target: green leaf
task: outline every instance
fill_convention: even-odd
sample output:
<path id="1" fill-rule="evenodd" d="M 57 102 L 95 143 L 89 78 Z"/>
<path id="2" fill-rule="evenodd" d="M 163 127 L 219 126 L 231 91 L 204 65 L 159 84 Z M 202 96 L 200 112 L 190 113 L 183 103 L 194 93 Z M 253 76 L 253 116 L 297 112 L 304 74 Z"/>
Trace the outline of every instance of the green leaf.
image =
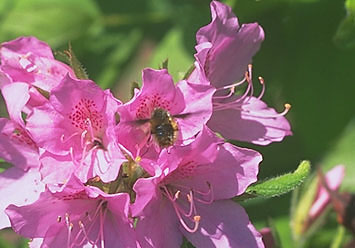
<path id="1" fill-rule="evenodd" d="M 102 65 L 102 69 L 98 76 L 95 80 L 102 88 L 112 88 L 116 84 L 117 80 L 122 72 L 123 67 L 126 62 L 130 56 L 134 53 L 138 45 L 142 38 L 142 31 L 138 29 L 133 29 L 128 33 L 120 34 L 117 38 L 116 46 L 111 50 L 109 55 L 105 59 L 105 60 L 100 62 Z"/>
<path id="2" fill-rule="evenodd" d="M 339 224 L 337 232 L 330 247 L 333 248 L 340 248 L 342 247 L 343 239 L 344 241 L 345 227 L 340 225 Z"/>
<path id="3" fill-rule="evenodd" d="M 318 181 L 317 177 L 314 176 L 308 180 L 302 187 L 297 189 L 293 192 L 293 196 L 291 208 L 291 228 L 293 236 L 296 242 L 301 243 L 305 241 L 300 239 L 303 238 L 303 235 L 306 230 L 307 226 L 308 214 L 313 202 L 317 191 Z M 294 199 L 299 197 L 296 195 L 300 195 L 299 199 Z"/>
<path id="4" fill-rule="evenodd" d="M 78 79 L 89 79 L 86 70 L 82 64 L 77 58 L 72 48 L 71 43 L 69 43 L 69 49 L 63 52 L 58 52 L 58 54 L 64 57 L 66 61 L 70 66 L 73 70 L 75 74 Z"/>
<path id="5" fill-rule="evenodd" d="M 345 176 L 342 183 L 341 189 L 344 190 L 355 191 L 355 180 L 354 182 L 355 174 L 355 158 L 354 154 L 355 140 L 355 117 L 347 126 L 344 131 L 340 136 L 338 140 L 334 143 L 331 151 L 326 155 L 322 161 L 322 165 L 324 170 L 328 170 L 333 167 L 340 164 L 344 165 L 346 171 Z"/>
<path id="6" fill-rule="evenodd" d="M 0 36 L 2 40 L 12 39 L 20 36 L 33 35 L 48 42 L 52 47 L 56 47 L 62 45 L 83 35 L 89 31 L 93 26 L 93 24 L 100 24 L 96 21 L 99 16 L 100 18 L 98 8 L 93 0 L 79 0 L 75 1 L 67 0 L 14 0 L 8 8 L 0 26 Z"/>
<path id="7" fill-rule="evenodd" d="M 183 44 L 183 30 L 176 28 L 170 31 L 164 38 L 155 51 L 154 55 L 149 65 L 154 68 L 158 68 L 162 61 L 169 59 L 169 72 L 173 77 L 175 82 L 179 80 L 183 77 L 185 73 L 193 62 L 192 52 L 187 51 Z"/>
<path id="8" fill-rule="evenodd" d="M 162 63 L 160 67 L 160 69 L 164 69 L 168 70 L 168 63 L 169 61 L 167 57 Z"/>
<path id="9" fill-rule="evenodd" d="M 281 242 L 280 235 L 276 227 L 276 223 L 275 222 L 272 218 L 268 218 L 267 222 L 267 226 L 271 229 L 272 236 L 274 239 L 274 246 L 272 247 L 277 248 L 281 248 Z"/>
<path id="10" fill-rule="evenodd" d="M 333 39 L 336 45 L 340 48 L 355 48 L 355 0 L 347 0 L 345 4 L 345 5 L 347 12 L 346 16 L 342 21 L 339 26 Z"/>
<path id="11" fill-rule="evenodd" d="M 184 236 L 183 238 L 183 244 L 179 247 L 182 248 L 195 248 Z"/>
<path id="12" fill-rule="evenodd" d="M 310 161 L 302 161 L 298 167 L 293 173 L 289 173 L 273 178 L 266 180 L 260 182 L 250 186 L 246 191 L 246 193 L 241 196 L 237 197 L 236 200 L 244 200 L 244 199 L 260 197 L 265 198 L 269 198 L 279 196 L 289 192 L 295 189 L 303 183 L 308 176 L 310 172 Z"/>

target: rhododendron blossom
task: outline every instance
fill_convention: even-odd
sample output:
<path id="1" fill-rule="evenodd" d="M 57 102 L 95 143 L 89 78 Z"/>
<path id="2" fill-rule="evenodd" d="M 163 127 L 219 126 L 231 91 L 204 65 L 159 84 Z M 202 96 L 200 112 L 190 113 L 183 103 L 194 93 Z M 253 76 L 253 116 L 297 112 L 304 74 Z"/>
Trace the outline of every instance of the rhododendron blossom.
<path id="1" fill-rule="evenodd" d="M 247 66 L 251 61 L 253 55 L 257 52 L 264 37 L 263 29 L 256 23 L 239 25 L 238 20 L 232 12 L 231 8 L 217 1 L 211 1 L 212 22 L 199 30 L 196 35 L 197 44 L 196 47 L 197 52 L 195 55 L 196 60 L 195 64 L 196 68 L 190 76 L 189 80 L 194 83 L 206 85 L 211 85 L 216 88 L 216 92 L 213 98 L 213 114 L 207 125 L 213 130 L 220 133 L 227 138 L 243 141 L 251 142 L 256 144 L 265 145 L 275 141 L 280 141 L 287 135 L 291 134 L 289 122 L 284 118 L 290 107 L 289 103 L 285 105 L 285 111 L 281 113 L 277 113 L 274 109 L 268 107 L 261 99 L 264 93 L 265 82 L 261 77 L 259 80 L 263 87 L 261 94 L 257 97 L 253 96 L 254 91 L 253 87 L 251 65 Z M 246 84 L 246 91 L 241 95 L 236 95 L 233 93 Z"/>
<path id="2" fill-rule="evenodd" d="M 124 145 L 132 150 L 136 149 L 141 150 L 150 140 L 159 151 L 159 144 L 152 139 L 151 123 L 143 121 L 149 120 L 156 109 L 162 109 L 172 115 L 177 123 L 177 144 L 182 144 L 199 132 L 210 117 L 212 112 L 211 98 L 214 91 L 212 87 L 201 85 L 195 85 L 185 81 L 181 81 L 175 86 L 171 76 L 168 74 L 167 70 L 159 70 L 145 69 L 143 72 L 143 82 L 142 89 L 136 93 L 133 99 L 129 102 L 119 107 L 120 121 L 117 127 L 117 132 L 118 138 Z"/>
<path id="3" fill-rule="evenodd" d="M 8 207 L 6 211 L 11 221 L 15 231 L 29 238 L 44 238 L 39 246 L 32 245 L 32 247 L 46 247 L 57 248 L 66 247 L 70 248 L 77 247 L 136 247 L 135 235 L 133 230 L 131 221 L 128 219 L 129 207 L 129 198 L 127 194 L 121 193 L 108 195 L 101 191 L 95 187 L 81 185 L 73 179 L 66 189 L 59 193 L 54 193 L 46 192 L 42 193 L 39 199 L 30 205 L 19 207 L 12 205 Z"/>
<path id="4" fill-rule="evenodd" d="M 4 85 L 19 82 L 25 83 L 30 86 L 28 90 L 31 96 L 31 101 L 29 102 L 29 106 L 35 106 L 43 104 L 46 100 L 45 98 L 36 88 L 49 92 L 60 83 L 66 74 L 75 75 L 70 67 L 54 58 L 51 48 L 45 43 L 34 37 L 21 37 L 17 39 L 9 42 L 2 43 L 0 50 L 0 59 L 1 63 L 0 70 L 0 88 L 2 89 Z"/>
<path id="5" fill-rule="evenodd" d="M 328 205 L 331 201 L 331 199 L 327 190 L 323 184 L 322 186 L 321 180 L 318 185 L 316 196 L 308 214 L 311 222 L 313 221 L 323 213 Z M 327 172 L 325 176 L 325 183 L 326 183 L 329 190 L 334 190 L 334 191 L 338 190 L 341 185 L 343 179 L 345 174 L 345 167 L 342 165 L 337 165 Z"/>
<path id="6" fill-rule="evenodd" d="M 76 167 L 76 174 L 85 182 L 91 177 L 98 175 L 105 181 L 110 181 L 116 178 L 118 174 L 120 164 L 125 160 L 123 156 L 117 156 L 120 151 L 112 151 L 111 147 L 115 145 L 116 141 L 113 132 L 115 124 L 115 113 L 119 104 L 109 91 L 103 91 L 93 82 L 89 80 L 74 80 L 68 74 L 56 88 L 52 90 L 48 103 L 38 107 L 34 108 L 33 112 L 28 116 L 27 123 L 27 127 L 36 142 L 48 152 L 54 154 L 54 157 L 67 155 Z M 83 169 L 86 173 L 82 173 Z"/>
<path id="7" fill-rule="evenodd" d="M 265 37 L 262 28 L 256 23 L 239 26 L 238 21 L 229 7 L 216 1 L 211 1 L 212 22 L 198 31 L 195 68 L 191 75 L 175 84 L 167 69 L 156 70 L 149 68 L 144 69 L 142 75 L 142 87 L 136 88 L 130 101 L 123 103 L 113 95 L 109 89 L 103 90 L 93 81 L 81 78 L 76 66 L 70 67 L 55 59 L 49 46 L 33 37 L 23 37 L 2 44 L 0 50 L 0 87 L 8 112 L 8 118 L 0 118 L 0 158 L 13 166 L 0 174 L 0 228 L 12 227 L 14 231 L 30 239 L 30 247 L 36 248 L 117 247 L 181 247 L 184 237 L 195 247 L 237 247 L 260 248 L 264 247 L 261 236 L 251 223 L 244 209 L 232 199 L 245 193 L 250 185 L 256 182 L 262 156 L 256 151 L 235 146 L 225 141 L 219 136 L 265 145 L 291 134 L 289 123 L 284 116 L 290 107 L 280 114 L 261 101 L 264 91 L 264 80 L 259 79 L 263 87 L 260 96 L 254 96 L 250 61 Z M 234 92 L 244 90 L 241 95 Z"/>
<path id="8" fill-rule="evenodd" d="M 225 143 L 205 128 L 198 136 L 194 142 L 184 147 L 176 147 L 168 153 L 165 149 L 157 161 L 157 167 L 156 174 L 148 178 L 138 179 L 134 187 L 137 197 L 132 209 L 133 216 L 140 216 L 137 225 L 137 233 L 139 241 L 142 247 L 180 247 L 184 235 L 191 243 L 198 247 L 263 247 L 261 237 L 250 223 L 244 210 L 237 204 L 227 199 L 242 194 L 248 185 L 255 182 L 261 155 L 254 151 L 240 148 Z M 233 235 L 236 231 L 239 235 Z"/>

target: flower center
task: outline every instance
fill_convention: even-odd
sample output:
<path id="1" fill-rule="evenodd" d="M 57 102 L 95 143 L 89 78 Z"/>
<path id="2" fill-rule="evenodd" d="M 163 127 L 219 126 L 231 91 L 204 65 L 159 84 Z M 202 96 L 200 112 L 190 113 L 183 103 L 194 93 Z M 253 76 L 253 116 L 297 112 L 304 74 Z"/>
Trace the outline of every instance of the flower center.
<path id="1" fill-rule="evenodd" d="M 103 118 L 102 113 L 98 112 L 96 104 L 93 100 L 83 98 L 72 108 L 72 112 L 69 116 L 69 120 L 70 119 L 73 126 L 82 130 L 95 131 L 97 132 L 103 128 Z"/>
<path id="2" fill-rule="evenodd" d="M 146 119 L 150 118 L 154 110 L 154 109 L 159 108 L 163 109 L 169 112 L 171 108 L 171 103 L 165 99 L 157 93 L 154 94 L 150 96 L 145 96 L 139 99 L 139 107 L 137 108 L 136 115 L 137 119 Z"/>
<path id="3" fill-rule="evenodd" d="M 149 176 L 145 170 L 139 165 L 140 157 L 138 157 L 134 160 L 126 154 L 127 161 L 122 164 L 117 178 L 114 181 L 107 183 L 102 182 L 100 178 L 97 176 L 88 180 L 85 185 L 95 186 L 100 189 L 104 192 L 108 194 L 124 193 L 128 193 L 130 195 L 130 199 L 132 203 L 134 202 L 136 197 L 135 192 L 133 189 L 133 186 L 138 179 Z"/>

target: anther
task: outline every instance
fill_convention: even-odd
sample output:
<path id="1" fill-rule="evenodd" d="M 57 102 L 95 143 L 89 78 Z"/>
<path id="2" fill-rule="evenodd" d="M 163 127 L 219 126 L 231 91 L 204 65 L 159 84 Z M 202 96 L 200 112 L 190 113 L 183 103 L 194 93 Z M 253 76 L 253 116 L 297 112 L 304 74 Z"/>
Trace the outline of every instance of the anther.
<path id="1" fill-rule="evenodd" d="M 258 79 L 261 85 L 262 84 L 263 86 L 264 83 L 264 79 L 260 76 L 259 75 Z"/>
<path id="2" fill-rule="evenodd" d="M 179 190 L 175 193 L 174 198 L 174 200 L 178 199 L 180 194 L 180 190 Z"/>
<path id="3" fill-rule="evenodd" d="M 70 217 L 68 213 L 66 213 L 65 216 L 65 221 L 68 226 L 69 226 L 70 222 Z"/>
<path id="4" fill-rule="evenodd" d="M 140 162 L 142 158 L 139 156 L 138 155 L 135 159 L 135 162 L 138 163 Z"/>
<path id="5" fill-rule="evenodd" d="M 291 108 L 291 104 L 287 103 L 283 106 L 285 107 L 284 111 L 279 114 L 280 115 L 284 116 L 285 115 L 286 115 Z"/>
<path id="6" fill-rule="evenodd" d="M 258 77 L 258 79 L 261 85 L 262 85 L 262 89 L 260 95 L 256 98 L 259 100 L 263 97 L 265 90 L 265 82 L 263 78 L 262 77 Z"/>
<path id="7" fill-rule="evenodd" d="M 57 222 L 60 223 L 62 219 L 62 217 L 60 216 L 57 217 Z"/>

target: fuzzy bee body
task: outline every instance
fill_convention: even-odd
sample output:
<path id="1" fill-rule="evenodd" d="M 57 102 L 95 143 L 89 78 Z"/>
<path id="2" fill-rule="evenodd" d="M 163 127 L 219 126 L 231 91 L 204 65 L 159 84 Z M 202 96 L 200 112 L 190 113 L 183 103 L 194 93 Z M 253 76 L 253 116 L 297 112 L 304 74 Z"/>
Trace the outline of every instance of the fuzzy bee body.
<path id="1" fill-rule="evenodd" d="M 161 148 L 165 148 L 170 146 L 174 144 L 177 138 L 178 128 L 178 124 L 170 114 L 169 112 L 165 110 L 160 108 L 156 108 L 153 112 L 149 121 L 150 123 L 151 129 L 151 133 L 153 136 L 155 140 Z"/>

